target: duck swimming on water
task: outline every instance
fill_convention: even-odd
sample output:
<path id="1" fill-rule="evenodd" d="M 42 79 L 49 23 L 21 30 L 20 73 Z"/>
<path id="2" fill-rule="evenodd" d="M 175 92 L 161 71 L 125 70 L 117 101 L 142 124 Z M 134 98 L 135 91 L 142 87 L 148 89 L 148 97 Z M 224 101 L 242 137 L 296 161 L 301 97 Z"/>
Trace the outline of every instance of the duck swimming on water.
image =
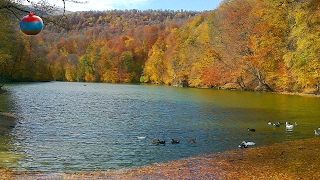
<path id="1" fill-rule="evenodd" d="M 292 130 L 294 125 L 289 123 L 290 122 L 286 122 L 286 129 L 288 130 Z"/>
<path id="2" fill-rule="evenodd" d="M 255 132 L 255 131 L 254 127 L 253 129 L 248 128 L 247 131 Z"/>
<path id="3" fill-rule="evenodd" d="M 159 145 L 159 142 L 154 140 L 152 140 L 152 144 L 155 145 Z"/>
<path id="4" fill-rule="evenodd" d="M 241 142 L 238 147 L 241 148 L 247 148 L 249 146 L 245 144 L 246 143 Z"/>
<path id="5" fill-rule="evenodd" d="M 181 142 L 178 140 L 171 139 L 171 143 L 173 144 L 177 144 Z"/>
<path id="6" fill-rule="evenodd" d="M 247 148 L 248 146 L 252 146 L 256 144 L 254 142 L 250 142 L 242 141 L 239 145 L 238 147 L 241 148 Z"/>
<path id="7" fill-rule="evenodd" d="M 136 138 L 139 140 L 143 140 L 146 139 L 146 136 L 137 136 Z"/>
<path id="8" fill-rule="evenodd" d="M 157 142 L 160 144 L 165 144 L 166 143 L 165 140 L 159 140 L 159 138 Z"/>
<path id="9" fill-rule="evenodd" d="M 280 123 L 276 123 L 272 125 L 275 127 L 280 127 Z"/>

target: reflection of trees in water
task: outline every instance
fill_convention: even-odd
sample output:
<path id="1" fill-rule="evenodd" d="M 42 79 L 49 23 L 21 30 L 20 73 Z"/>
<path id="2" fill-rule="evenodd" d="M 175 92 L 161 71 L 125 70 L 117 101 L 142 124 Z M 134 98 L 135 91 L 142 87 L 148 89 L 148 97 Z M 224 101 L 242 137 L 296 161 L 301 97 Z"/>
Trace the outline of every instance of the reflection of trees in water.
<path id="1" fill-rule="evenodd" d="M 0 111 L 0 136 L 4 136 L 9 134 L 15 126 L 14 116 L 11 114 L 3 112 Z"/>
<path id="2" fill-rule="evenodd" d="M 7 90 L 3 88 L 4 84 L 0 85 L 0 94 L 6 92 L 7 92 Z M 1 83 L 1 79 L 0 81 Z"/>
<path id="3" fill-rule="evenodd" d="M 23 154 L 17 152 L 15 147 L 13 147 L 12 140 L 10 134 L 15 126 L 15 119 L 11 116 L 13 115 L 1 112 L 0 113 L 0 150 L 1 154 L 0 159 L 0 169 L 5 168 L 12 167 L 16 167 L 18 163 L 19 159 L 24 158 Z"/>

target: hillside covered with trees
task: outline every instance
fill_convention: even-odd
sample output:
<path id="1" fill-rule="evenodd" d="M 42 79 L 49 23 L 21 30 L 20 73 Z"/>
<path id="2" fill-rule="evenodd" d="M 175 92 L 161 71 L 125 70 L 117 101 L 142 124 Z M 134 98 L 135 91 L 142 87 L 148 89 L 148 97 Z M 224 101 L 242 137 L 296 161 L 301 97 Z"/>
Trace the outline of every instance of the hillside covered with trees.
<path id="1" fill-rule="evenodd" d="M 52 81 L 50 80 L 120 83 L 150 83 L 177 86 L 220 88 L 251 90 L 280 91 L 296 92 L 307 91 L 320 85 L 320 62 L 319 58 L 320 50 L 320 0 L 226 0 L 215 10 L 204 12 L 172 11 L 168 10 L 152 10 L 144 11 L 134 10 L 94 12 L 79 12 L 55 18 L 60 20 L 57 29 L 57 24 L 47 23 L 44 30 L 38 36 L 26 36 L 19 32 L 17 18 L 9 16 L 0 7 L 0 18 L 2 23 L 0 31 L 0 81 Z"/>

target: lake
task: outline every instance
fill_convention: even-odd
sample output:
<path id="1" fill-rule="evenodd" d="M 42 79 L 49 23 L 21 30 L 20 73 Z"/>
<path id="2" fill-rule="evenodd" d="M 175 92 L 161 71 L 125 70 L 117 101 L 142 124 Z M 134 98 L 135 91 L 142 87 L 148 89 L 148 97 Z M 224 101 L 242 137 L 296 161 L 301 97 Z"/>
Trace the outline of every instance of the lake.
<path id="1" fill-rule="evenodd" d="M 314 137 L 314 129 L 320 127 L 319 115 L 320 107 L 320 98 L 315 98 L 256 92 L 251 92 L 171 87 L 167 86 L 91 83 L 49 82 L 51 83 L 31 83 L 9 84 L 5 86 L 10 93 L 0 94 L 0 110 L 9 112 L 16 115 L 14 126 L 10 126 L 9 132 L 0 136 L 0 145 L 2 153 L 0 157 L 1 165 L 15 170 L 32 171 L 55 171 L 59 172 L 100 170 L 138 167 L 149 164 L 169 161 L 204 154 L 236 149 L 241 141 L 253 141 L 256 147 L 291 140 L 310 138 Z M 285 126 L 276 127 L 269 125 L 267 121 L 299 123 L 292 131 L 286 131 Z M 166 140 L 166 145 L 152 145 L 151 140 Z M 171 139 L 181 140 L 179 144 L 170 144 Z M 188 142 L 188 138 L 197 138 L 196 143 Z M 246 128 L 255 128 L 257 132 L 248 132 Z M 145 136 L 145 139 L 137 139 L 137 136 Z"/>

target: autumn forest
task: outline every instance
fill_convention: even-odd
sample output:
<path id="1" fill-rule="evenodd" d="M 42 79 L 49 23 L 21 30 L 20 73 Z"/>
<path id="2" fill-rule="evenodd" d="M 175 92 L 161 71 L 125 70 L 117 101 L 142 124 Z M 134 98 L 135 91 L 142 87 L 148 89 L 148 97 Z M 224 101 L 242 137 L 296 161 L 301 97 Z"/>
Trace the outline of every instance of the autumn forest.
<path id="1" fill-rule="evenodd" d="M 157 10 L 140 11 L 136 10 L 123 10 L 79 12 L 53 17 L 59 20 L 56 24 L 45 20 L 45 29 L 38 36 L 27 36 L 19 31 L 19 19 L 0 5 L 0 17 L 1 21 L 0 32 L 0 82 L 51 81 L 96 82 L 117 83 L 145 83 L 160 84 L 183 87 L 198 87 L 287 92 L 302 92 L 309 91 L 320 84 L 320 0 L 231 0 L 225 1 L 215 10 L 204 12 Z"/>

